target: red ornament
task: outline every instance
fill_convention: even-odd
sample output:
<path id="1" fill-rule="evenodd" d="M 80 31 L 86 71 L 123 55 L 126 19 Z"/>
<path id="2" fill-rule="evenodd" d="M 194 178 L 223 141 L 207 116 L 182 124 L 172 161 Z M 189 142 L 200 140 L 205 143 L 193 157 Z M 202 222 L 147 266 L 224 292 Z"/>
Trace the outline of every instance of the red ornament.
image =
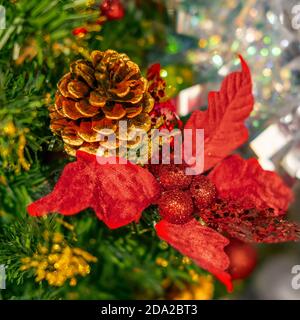
<path id="1" fill-rule="evenodd" d="M 105 15 L 108 20 L 118 20 L 123 18 L 125 14 L 124 8 L 120 0 L 104 0 L 100 6 L 101 12 L 102 10 L 103 15 Z"/>
<path id="2" fill-rule="evenodd" d="M 225 250 L 230 260 L 230 265 L 228 270 L 231 275 L 232 279 L 244 279 L 251 274 L 255 267 L 257 263 L 257 253 L 253 246 L 251 245 L 235 239 L 234 238 L 226 248 L 225 246 Z"/>
<path id="3" fill-rule="evenodd" d="M 175 224 L 182 224 L 186 223 L 192 219 L 193 209 L 193 204 L 192 199 L 189 193 L 179 190 L 171 190 L 163 193 L 158 202 L 159 212 L 162 217 L 169 222 Z"/>
<path id="4" fill-rule="evenodd" d="M 76 27 L 78 28 L 74 28 L 72 32 L 73 35 L 76 36 L 81 37 L 87 34 L 88 32 L 88 30 L 86 28 L 82 27 Z"/>
<path id="5" fill-rule="evenodd" d="M 200 210 L 207 207 L 212 204 L 215 200 L 217 195 L 217 193 L 216 189 L 214 185 L 206 176 L 202 175 L 199 175 L 194 177 L 190 187 L 190 191 L 193 198 L 195 204 L 199 210 Z"/>
<path id="6" fill-rule="evenodd" d="M 191 183 L 193 177 L 185 174 L 185 169 L 183 165 L 162 165 L 160 170 L 159 173 L 159 180 L 162 187 L 167 190 L 178 189 L 187 189 Z"/>

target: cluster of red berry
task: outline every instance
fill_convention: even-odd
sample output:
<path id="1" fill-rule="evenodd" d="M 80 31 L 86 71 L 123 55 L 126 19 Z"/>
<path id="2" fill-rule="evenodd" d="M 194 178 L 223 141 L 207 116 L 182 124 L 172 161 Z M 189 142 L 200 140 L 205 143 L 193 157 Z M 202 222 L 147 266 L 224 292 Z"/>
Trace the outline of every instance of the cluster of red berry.
<path id="1" fill-rule="evenodd" d="M 185 174 L 185 165 L 177 165 L 172 164 L 168 165 L 151 165 L 150 170 L 155 175 L 159 182 L 163 191 L 158 201 L 159 212 L 162 218 L 166 219 L 168 222 L 176 224 L 182 224 L 186 223 L 192 219 L 194 214 L 208 207 L 216 200 L 217 194 L 216 188 L 210 180 L 204 175 L 191 176 Z"/>

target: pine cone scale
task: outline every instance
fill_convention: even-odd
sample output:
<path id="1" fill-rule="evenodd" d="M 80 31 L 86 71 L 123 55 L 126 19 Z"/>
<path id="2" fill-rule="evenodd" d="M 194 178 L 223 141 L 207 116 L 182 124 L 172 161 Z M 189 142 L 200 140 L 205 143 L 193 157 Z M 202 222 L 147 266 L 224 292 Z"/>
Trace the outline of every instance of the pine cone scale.
<path id="1" fill-rule="evenodd" d="M 76 101 L 75 106 L 76 110 L 81 114 L 81 117 L 92 117 L 98 114 L 99 114 L 99 108 L 96 106 L 91 105 L 87 100 L 81 100 L 77 102 Z"/>
<path id="2" fill-rule="evenodd" d="M 74 81 L 69 82 L 67 86 L 68 92 L 76 99 L 80 99 L 87 95 L 89 92 L 89 88 L 85 83 L 78 80 L 72 80 Z"/>
<path id="3" fill-rule="evenodd" d="M 64 99 L 62 103 L 62 111 L 65 116 L 73 120 L 81 119 L 82 115 L 80 112 L 79 113 L 75 106 L 76 105 L 75 101 L 74 101 L 70 99 Z"/>

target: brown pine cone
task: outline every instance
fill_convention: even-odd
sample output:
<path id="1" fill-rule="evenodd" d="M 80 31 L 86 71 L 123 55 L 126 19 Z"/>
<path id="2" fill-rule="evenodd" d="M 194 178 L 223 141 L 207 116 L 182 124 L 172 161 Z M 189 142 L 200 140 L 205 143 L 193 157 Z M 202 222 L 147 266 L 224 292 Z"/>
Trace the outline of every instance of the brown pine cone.
<path id="1" fill-rule="evenodd" d="M 151 119 L 149 115 L 154 105 L 154 100 L 148 91 L 148 84 L 146 79 L 142 76 L 138 65 L 131 61 L 127 55 L 111 50 L 104 51 L 93 51 L 90 56 L 90 61 L 84 60 L 77 60 L 71 64 L 69 73 L 65 74 L 58 83 L 58 90 L 55 97 L 55 105 L 49 108 L 51 121 L 50 128 L 56 134 L 62 137 L 67 154 L 74 155 L 78 149 L 92 153 L 96 153 L 100 145 L 108 149 L 117 149 L 119 145 L 119 140 L 131 140 L 132 133 L 137 129 L 142 129 L 148 132 L 151 128 Z M 106 135 L 113 132 L 117 134 L 116 144 L 109 145 L 107 141 L 101 141 L 101 134 Z M 127 120 L 128 132 L 122 137 L 118 135 L 119 120 Z M 129 148 L 137 145 L 139 141 L 128 141 Z"/>

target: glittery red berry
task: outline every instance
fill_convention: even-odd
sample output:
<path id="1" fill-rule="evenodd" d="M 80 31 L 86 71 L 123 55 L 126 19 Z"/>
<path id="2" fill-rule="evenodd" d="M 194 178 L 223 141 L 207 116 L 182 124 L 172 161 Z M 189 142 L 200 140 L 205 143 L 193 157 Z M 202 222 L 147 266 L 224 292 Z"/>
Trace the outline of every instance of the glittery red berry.
<path id="1" fill-rule="evenodd" d="M 167 190 L 178 189 L 187 189 L 191 183 L 192 179 L 192 176 L 188 175 L 185 174 L 185 167 L 182 165 L 162 165 L 162 166 L 159 172 L 159 180 L 162 187 Z"/>
<path id="2" fill-rule="evenodd" d="M 190 186 L 190 191 L 195 204 L 199 210 L 200 210 L 207 207 L 215 201 L 217 194 L 217 193 L 216 189 L 214 185 L 206 176 L 202 175 L 197 175 L 199 176 L 194 176 L 193 180 Z"/>
<path id="3" fill-rule="evenodd" d="M 178 224 L 182 224 L 186 223 L 192 219 L 193 209 L 193 203 L 192 199 L 190 195 L 187 191 L 175 190 L 170 190 L 163 193 L 158 202 L 159 212 L 162 217 L 171 223 Z"/>

